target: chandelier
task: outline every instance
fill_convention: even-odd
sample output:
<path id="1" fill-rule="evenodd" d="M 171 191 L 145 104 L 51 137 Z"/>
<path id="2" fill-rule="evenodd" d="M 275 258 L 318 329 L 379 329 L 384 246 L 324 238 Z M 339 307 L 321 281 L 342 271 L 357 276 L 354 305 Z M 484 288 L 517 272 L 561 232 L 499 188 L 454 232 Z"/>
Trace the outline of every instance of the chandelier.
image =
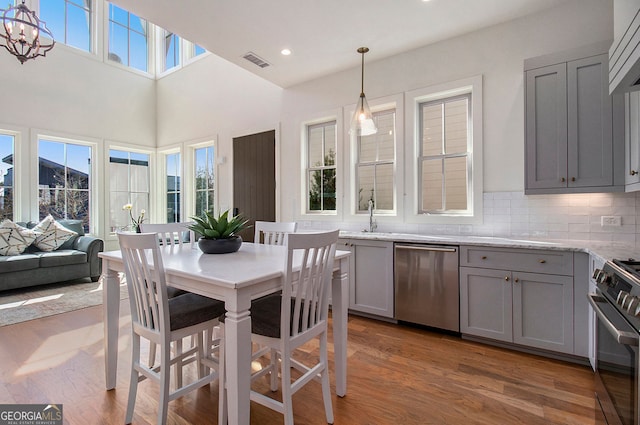
<path id="1" fill-rule="evenodd" d="M 4 47 L 12 54 L 23 64 L 27 60 L 36 58 L 38 56 L 43 56 L 54 47 L 55 43 L 52 32 L 46 27 L 46 23 L 38 18 L 35 12 L 30 10 L 25 4 L 24 0 L 18 6 L 10 6 L 7 10 L 0 9 L 3 29 L 0 32 L 0 44 Z M 41 40 L 40 35 L 47 36 L 50 40 Z"/>

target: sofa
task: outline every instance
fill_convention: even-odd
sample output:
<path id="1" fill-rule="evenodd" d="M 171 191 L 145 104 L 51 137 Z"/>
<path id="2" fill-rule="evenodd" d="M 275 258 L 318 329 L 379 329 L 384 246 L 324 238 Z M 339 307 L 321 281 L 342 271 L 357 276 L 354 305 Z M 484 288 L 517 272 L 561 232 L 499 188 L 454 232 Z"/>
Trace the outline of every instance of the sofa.
<path id="1" fill-rule="evenodd" d="M 34 245 L 30 245 L 21 253 L 17 255 L 0 255 L 0 291 L 85 278 L 89 278 L 95 283 L 101 275 L 101 261 L 97 254 L 105 249 L 103 240 L 85 234 L 81 220 L 55 220 L 63 227 L 76 233 L 55 249 L 50 251 L 41 250 Z M 32 229 L 40 223 L 18 223 L 23 228 Z"/>

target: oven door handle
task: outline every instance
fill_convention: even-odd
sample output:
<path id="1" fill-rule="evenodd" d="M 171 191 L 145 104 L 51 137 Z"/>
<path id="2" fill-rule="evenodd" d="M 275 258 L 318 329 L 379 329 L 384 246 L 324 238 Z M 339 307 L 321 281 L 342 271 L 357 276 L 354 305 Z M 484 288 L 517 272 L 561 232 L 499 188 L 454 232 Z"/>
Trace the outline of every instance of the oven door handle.
<path id="1" fill-rule="evenodd" d="M 616 340 L 619 343 L 625 345 L 633 345 L 638 346 L 639 340 L 638 334 L 619 330 L 614 325 L 606 316 L 597 304 L 600 302 L 608 302 L 604 297 L 592 294 L 588 294 L 589 301 L 595 312 L 602 323 Z"/>

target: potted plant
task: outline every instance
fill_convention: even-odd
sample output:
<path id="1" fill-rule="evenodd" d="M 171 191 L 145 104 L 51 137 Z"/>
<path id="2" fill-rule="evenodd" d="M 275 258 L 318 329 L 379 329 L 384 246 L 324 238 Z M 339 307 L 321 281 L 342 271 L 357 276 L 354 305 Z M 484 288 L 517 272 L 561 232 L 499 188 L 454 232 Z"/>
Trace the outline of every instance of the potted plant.
<path id="1" fill-rule="evenodd" d="M 190 218 L 196 222 L 188 226 L 188 228 L 201 236 L 198 240 L 198 245 L 203 253 L 229 253 L 238 251 L 242 243 L 242 239 L 237 233 L 249 227 L 247 219 L 239 215 L 229 217 L 229 209 L 216 216 L 206 211 L 200 216 L 194 216 Z"/>

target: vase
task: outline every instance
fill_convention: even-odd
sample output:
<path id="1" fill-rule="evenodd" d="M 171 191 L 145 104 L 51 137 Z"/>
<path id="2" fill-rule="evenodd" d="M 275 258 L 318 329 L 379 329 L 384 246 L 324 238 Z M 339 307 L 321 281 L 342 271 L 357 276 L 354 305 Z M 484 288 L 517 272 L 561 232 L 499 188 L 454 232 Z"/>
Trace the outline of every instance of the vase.
<path id="1" fill-rule="evenodd" d="M 230 238 L 224 239 L 206 239 L 202 237 L 198 240 L 198 246 L 203 253 L 208 254 L 219 254 L 232 253 L 238 251 L 242 243 L 242 238 L 237 235 Z"/>

